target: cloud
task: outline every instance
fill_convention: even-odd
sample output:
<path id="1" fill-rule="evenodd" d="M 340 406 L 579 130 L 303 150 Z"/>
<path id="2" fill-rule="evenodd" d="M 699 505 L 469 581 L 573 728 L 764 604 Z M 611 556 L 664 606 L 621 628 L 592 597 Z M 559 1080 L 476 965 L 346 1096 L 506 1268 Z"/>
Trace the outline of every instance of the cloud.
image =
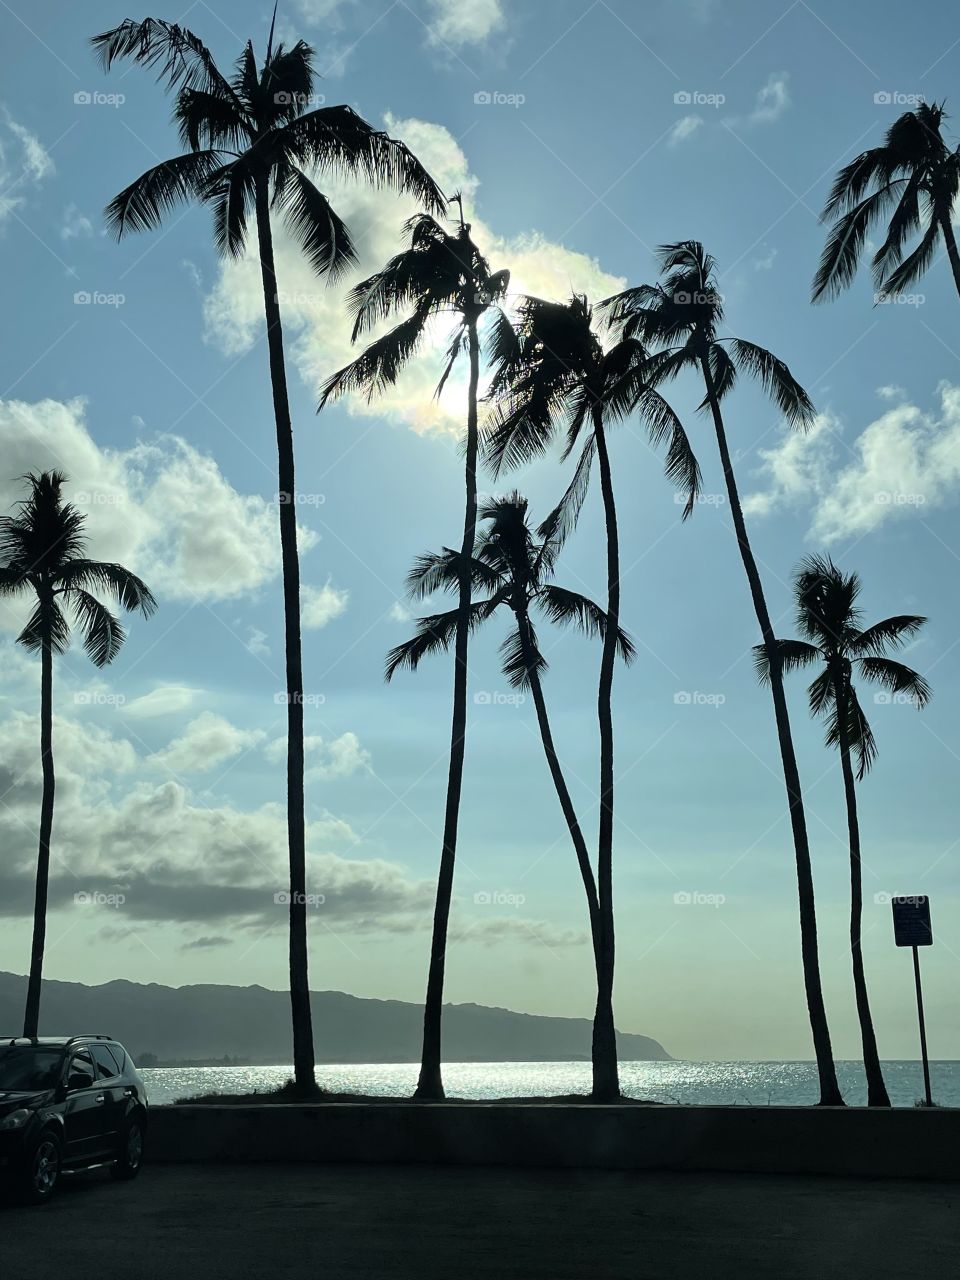
<path id="1" fill-rule="evenodd" d="M 588 940 L 588 934 L 584 931 L 558 928 L 546 922 L 527 919 L 521 916 L 497 916 L 486 918 L 473 917 L 458 920 L 451 925 L 449 937 L 452 942 L 470 941 L 492 946 L 505 940 L 520 940 L 537 943 L 552 949 L 584 945 Z"/>
<path id="2" fill-rule="evenodd" d="M 256 495 L 239 493 L 224 476 L 215 460 L 176 435 L 160 435 L 151 440 L 140 440 L 127 450 L 99 447 L 87 428 L 85 401 L 76 399 L 66 402 L 47 400 L 31 403 L 12 400 L 0 401 L 0 451 L 5 461 L 0 480 L 0 508 L 7 510 L 23 496 L 23 485 L 12 478 L 31 470 L 60 468 L 70 479 L 68 495 L 86 515 L 90 550 L 95 557 L 121 562 L 144 578 L 157 595 L 175 600 L 226 600 L 254 592 L 280 574 L 276 504 Z M 319 541 L 316 533 L 300 528 L 300 551 L 307 551 Z"/>
<path id="3" fill-rule="evenodd" d="M 370 753 L 362 747 L 356 734 L 349 731 L 329 741 L 318 735 L 305 735 L 304 747 L 307 776 L 316 779 L 343 778 L 370 767 Z M 276 764 L 285 763 L 288 743 L 285 737 L 279 737 L 266 744 L 264 754 L 269 761 Z"/>
<path id="4" fill-rule="evenodd" d="M 779 251 L 775 248 L 768 248 L 766 252 L 752 260 L 752 264 L 755 271 L 770 271 L 773 267 Z"/>
<path id="5" fill-rule="evenodd" d="M 346 611 L 349 600 L 349 592 L 335 587 L 328 581 L 322 588 L 316 588 L 305 584 L 301 589 L 301 620 L 304 629 L 321 629 Z"/>
<path id="6" fill-rule="evenodd" d="M 813 512 L 808 537 L 825 544 L 870 532 L 890 520 L 906 517 L 954 502 L 960 477 L 960 388 L 944 383 L 939 388 L 939 413 L 926 413 L 908 402 L 896 403 L 869 424 L 847 448 L 839 419 L 828 413 L 819 415 L 807 434 L 785 432 L 775 448 L 760 451 L 765 487 L 746 497 L 745 511 L 762 516 L 783 508 L 813 503 Z M 896 393 L 896 388 L 883 387 L 878 394 L 889 402 Z"/>
<path id="7" fill-rule="evenodd" d="M 202 935 L 182 945 L 181 951 L 216 949 L 232 945 L 233 939 L 219 935 Z"/>
<path id="8" fill-rule="evenodd" d="M 428 30 L 430 43 L 458 50 L 470 44 L 480 44 L 486 41 L 490 35 L 504 27 L 506 20 L 501 0 L 429 0 L 429 15 Z"/>
<path id="9" fill-rule="evenodd" d="M 267 637 L 266 633 L 253 626 L 248 626 L 248 639 L 245 646 L 252 655 L 256 657 L 266 657 L 270 655 L 271 651 L 270 646 L 266 643 Z"/>
<path id="10" fill-rule="evenodd" d="M 704 122 L 701 116 L 694 114 L 683 116 L 672 128 L 667 139 L 667 145 L 673 147 L 692 136 L 701 128 Z"/>
<path id="11" fill-rule="evenodd" d="M 186 726 L 185 732 L 160 751 L 154 753 L 147 759 L 154 767 L 177 775 L 208 772 L 259 743 L 265 737 L 262 730 L 242 730 L 222 717 L 211 712 L 204 712 Z"/>
<path id="12" fill-rule="evenodd" d="M 12 194 L 27 188 L 35 186 L 54 173 L 54 164 L 46 150 L 35 135 L 17 122 L 5 108 L 0 108 L 0 224 L 17 208 L 24 203 L 24 194 Z"/>
<path id="13" fill-rule="evenodd" d="M 344 297 L 358 280 L 378 269 L 397 251 L 403 222 L 418 208 L 412 199 L 375 191 L 345 179 L 322 175 L 320 184 L 353 231 L 360 258 L 357 269 L 341 284 L 328 286 L 316 278 L 297 247 L 278 223 L 275 241 L 285 329 L 290 335 L 289 354 L 304 382 L 315 392 L 329 375 L 356 356 L 358 350 L 350 344 Z M 475 215 L 471 217 L 474 236 L 495 270 L 507 267 L 511 270 L 511 290 L 564 299 L 574 290 L 597 299 L 618 291 L 625 282 L 603 270 L 595 259 L 554 242 L 534 231 L 505 238 Z M 398 421 L 420 432 L 439 430 L 461 435 L 466 415 L 466 372 L 462 368 L 451 378 L 439 403 L 434 396 L 450 334 L 450 324 L 438 321 L 422 354 L 408 366 L 389 395 L 371 403 L 356 395 L 344 402 L 350 414 Z M 218 280 L 204 304 L 206 338 L 231 356 L 250 348 L 263 327 L 262 285 L 255 250 L 251 247 L 245 259 L 220 263 Z M 385 126 L 412 148 L 445 191 L 462 191 L 470 210 L 478 185 L 461 148 L 445 127 L 417 119 L 400 120 L 387 116 Z"/>
<path id="14" fill-rule="evenodd" d="M 197 690 L 181 685 L 160 685 L 148 693 L 123 704 L 123 715 L 138 718 L 149 718 L 179 713 L 191 706 L 197 694 Z"/>
<path id="15" fill-rule="evenodd" d="M 755 125 L 775 123 L 781 117 L 789 106 L 791 101 L 788 88 L 789 72 L 771 73 L 765 85 L 758 92 L 754 109 L 747 119 L 747 123 Z"/>
<path id="16" fill-rule="evenodd" d="M 89 219 L 79 211 L 76 205 L 71 203 L 65 208 L 60 229 L 60 239 L 67 240 L 92 237 L 93 233 L 93 225 Z"/>

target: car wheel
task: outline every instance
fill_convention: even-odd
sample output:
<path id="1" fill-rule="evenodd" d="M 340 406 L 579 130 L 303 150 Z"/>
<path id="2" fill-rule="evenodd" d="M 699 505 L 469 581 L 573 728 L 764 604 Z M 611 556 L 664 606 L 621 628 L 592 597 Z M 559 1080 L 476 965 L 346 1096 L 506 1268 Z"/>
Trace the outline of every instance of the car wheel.
<path id="1" fill-rule="evenodd" d="M 144 1142 L 144 1128 L 142 1119 L 135 1114 L 127 1123 L 123 1131 L 121 1150 L 117 1161 L 112 1169 L 113 1178 L 130 1181 L 138 1175 L 143 1162 Z"/>
<path id="2" fill-rule="evenodd" d="M 60 1177 L 62 1158 L 62 1146 L 59 1136 L 50 1129 L 42 1132 L 27 1160 L 21 1187 L 22 1196 L 28 1203 L 39 1204 L 46 1203 L 52 1196 Z"/>

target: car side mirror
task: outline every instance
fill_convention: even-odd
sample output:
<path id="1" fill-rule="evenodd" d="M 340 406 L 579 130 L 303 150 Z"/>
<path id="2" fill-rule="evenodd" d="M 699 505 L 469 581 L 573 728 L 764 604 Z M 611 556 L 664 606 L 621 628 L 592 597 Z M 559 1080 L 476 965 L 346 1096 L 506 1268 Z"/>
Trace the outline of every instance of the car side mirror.
<path id="1" fill-rule="evenodd" d="M 68 1078 L 66 1087 L 68 1092 L 84 1089 L 92 1083 L 87 1075 L 82 1072 L 71 1072 Z"/>

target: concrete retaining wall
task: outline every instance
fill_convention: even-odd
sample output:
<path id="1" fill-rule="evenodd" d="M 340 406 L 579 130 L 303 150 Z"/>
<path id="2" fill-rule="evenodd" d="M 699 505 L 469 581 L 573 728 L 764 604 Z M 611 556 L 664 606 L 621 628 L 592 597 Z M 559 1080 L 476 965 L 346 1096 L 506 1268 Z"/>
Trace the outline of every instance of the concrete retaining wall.
<path id="1" fill-rule="evenodd" d="M 147 1158 L 162 1162 L 284 1162 L 487 1165 L 526 1167 L 793 1173 L 951 1179 L 960 1179 L 960 1110 L 897 1109 L 889 1111 L 777 1107 L 512 1105 L 402 1104 L 245 1105 L 189 1105 L 152 1108 Z"/>

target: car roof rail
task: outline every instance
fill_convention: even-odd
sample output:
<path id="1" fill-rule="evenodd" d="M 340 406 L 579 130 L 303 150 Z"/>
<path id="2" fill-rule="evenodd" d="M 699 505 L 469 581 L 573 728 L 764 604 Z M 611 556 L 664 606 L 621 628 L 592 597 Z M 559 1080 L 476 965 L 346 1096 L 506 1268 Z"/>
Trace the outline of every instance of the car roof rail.
<path id="1" fill-rule="evenodd" d="M 69 1038 L 67 1042 L 68 1046 L 78 1042 L 95 1040 L 104 1041 L 109 1041 L 115 1039 L 111 1036 L 103 1033 L 86 1033 Z"/>

